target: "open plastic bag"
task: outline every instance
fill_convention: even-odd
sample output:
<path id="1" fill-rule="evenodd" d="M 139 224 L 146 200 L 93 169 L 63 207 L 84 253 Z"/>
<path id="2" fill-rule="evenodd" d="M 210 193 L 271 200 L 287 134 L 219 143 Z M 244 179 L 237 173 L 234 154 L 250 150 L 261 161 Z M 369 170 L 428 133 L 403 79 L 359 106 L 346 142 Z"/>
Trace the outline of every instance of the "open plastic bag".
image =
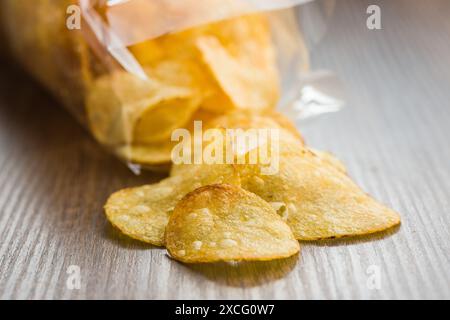
<path id="1" fill-rule="evenodd" d="M 207 121 L 228 111 L 238 109 L 264 112 L 278 106 L 295 118 L 309 102 L 314 101 L 316 110 L 305 115 L 331 110 L 320 109 L 320 103 L 338 108 L 341 103 L 319 93 L 305 82 L 305 76 L 310 75 L 308 51 L 294 7 L 309 1 L 305 0 L 130 0 L 41 0 L 37 2 L 26 0 L 3 0 L 0 4 L 3 27 L 14 56 L 64 103 L 67 108 L 86 126 L 97 140 L 135 168 L 142 165 L 151 168 L 165 167 L 171 163 L 172 133 L 177 128 L 190 128 L 194 120 Z M 79 9 L 83 20 L 80 30 L 70 30 L 67 26 L 68 14 L 75 4 Z"/>

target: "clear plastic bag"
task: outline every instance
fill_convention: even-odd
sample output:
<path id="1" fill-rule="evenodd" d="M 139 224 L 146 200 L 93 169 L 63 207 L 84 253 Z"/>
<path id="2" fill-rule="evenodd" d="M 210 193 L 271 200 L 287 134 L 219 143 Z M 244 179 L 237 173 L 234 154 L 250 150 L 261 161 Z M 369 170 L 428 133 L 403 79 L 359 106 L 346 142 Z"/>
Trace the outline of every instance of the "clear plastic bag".
<path id="1" fill-rule="evenodd" d="M 4 0 L 0 3 L 3 27 L 14 56 L 62 101 L 67 108 L 89 129 L 97 140 L 124 160 L 136 171 L 141 165 L 151 168 L 167 167 L 170 162 L 171 147 L 170 134 L 176 128 L 190 125 L 194 119 L 204 120 L 232 109 L 252 109 L 259 111 L 277 106 L 294 120 L 340 109 L 342 102 L 322 94 L 316 85 L 324 74 L 311 73 L 308 50 L 296 7 L 308 0 L 132 0 L 46 0 L 32 3 L 28 0 Z M 69 30 L 66 25 L 67 7 L 78 4 L 84 21 L 81 30 Z"/>

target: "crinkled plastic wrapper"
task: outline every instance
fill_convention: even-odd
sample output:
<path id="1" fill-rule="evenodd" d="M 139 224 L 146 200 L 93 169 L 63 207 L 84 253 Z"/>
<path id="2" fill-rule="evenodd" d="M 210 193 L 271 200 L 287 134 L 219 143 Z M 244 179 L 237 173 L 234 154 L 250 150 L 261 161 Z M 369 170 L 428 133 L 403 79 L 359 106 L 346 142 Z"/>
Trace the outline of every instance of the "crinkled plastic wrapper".
<path id="1" fill-rule="evenodd" d="M 164 168 L 171 163 L 172 133 L 179 128 L 192 129 L 194 120 L 208 121 L 231 110 L 263 112 L 278 107 L 288 111 L 291 117 L 298 117 L 304 108 L 304 102 L 314 101 L 317 112 L 309 110 L 306 115 L 327 111 L 326 106 L 339 107 L 340 102 L 321 95 L 303 81 L 310 72 L 307 45 L 294 8 L 308 0 L 182 0 L 38 0 L 2 0 L 0 4 L 1 22 L 13 55 L 41 82 L 52 91 L 93 135 L 97 140 L 133 167 Z M 82 18 L 80 28 L 74 28 L 78 12 Z"/>

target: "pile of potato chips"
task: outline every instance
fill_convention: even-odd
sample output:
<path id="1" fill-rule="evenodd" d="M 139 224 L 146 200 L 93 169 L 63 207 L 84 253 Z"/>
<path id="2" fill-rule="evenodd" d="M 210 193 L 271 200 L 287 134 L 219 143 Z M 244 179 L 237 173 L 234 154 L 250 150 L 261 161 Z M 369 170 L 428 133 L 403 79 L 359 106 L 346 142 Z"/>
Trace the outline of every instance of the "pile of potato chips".
<path id="1" fill-rule="evenodd" d="M 348 176 L 345 166 L 331 154 L 310 149 L 292 123 L 274 110 L 279 98 L 279 84 L 274 50 L 267 18 L 262 15 L 251 15 L 220 22 L 157 38 L 130 48 L 138 60 L 144 66 L 149 79 L 144 81 L 125 72 L 118 72 L 96 79 L 91 89 L 87 108 L 91 128 L 98 140 L 112 147 L 126 159 L 142 165 L 155 166 L 171 164 L 174 143 L 170 139 L 173 131 L 178 128 L 192 129 L 194 120 L 203 121 L 205 128 L 234 129 L 273 128 L 280 133 L 276 139 L 279 163 L 276 174 L 262 174 L 263 163 L 195 164 L 174 164 L 168 178 L 156 184 L 122 190 L 112 195 L 105 205 L 106 214 L 110 222 L 128 236 L 158 246 L 165 246 L 173 258 L 188 263 L 198 263 L 224 261 L 267 260 L 290 257 L 300 251 L 299 240 L 318 240 L 363 235 L 385 230 L 401 223 L 399 215 L 368 196 Z"/>
<path id="2" fill-rule="evenodd" d="M 262 174 L 261 164 L 182 164 L 173 166 L 169 177 L 159 183 L 120 191 L 112 195 L 105 206 L 106 214 L 111 223 L 130 237 L 159 246 L 166 246 L 172 256 L 180 261 L 192 263 L 224 261 L 257 260 L 267 260 L 291 256 L 299 251 L 297 240 L 318 240 L 363 235 L 385 230 L 400 223 L 398 214 L 382 205 L 363 192 L 347 175 L 345 166 L 330 154 L 309 149 L 304 144 L 299 134 L 286 125 L 287 119 L 279 120 L 282 116 L 273 112 L 268 114 L 235 111 L 212 120 L 213 124 L 223 128 L 242 128 L 268 126 L 280 129 L 279 146 L 279 169 L 277 173 L 269 175 Z"/>

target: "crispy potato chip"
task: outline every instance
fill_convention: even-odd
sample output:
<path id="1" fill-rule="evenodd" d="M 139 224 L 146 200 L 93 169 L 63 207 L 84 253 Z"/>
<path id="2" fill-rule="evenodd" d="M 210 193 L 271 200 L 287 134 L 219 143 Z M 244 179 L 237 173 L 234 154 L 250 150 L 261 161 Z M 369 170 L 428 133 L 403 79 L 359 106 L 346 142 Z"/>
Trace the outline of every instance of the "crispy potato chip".
<path id="1" fill-rule="evenodd" d="M 382 205 L 365 193 L 344 173 L 331 164 L 326 163 L 309 150 L 304 149 L 301 155 L 292 155 L 280 158 L 279 172 L 274 175 L 261 175 L 258 165 L 247 165 L 239 167 L 243 188 L 256 194 L 268 202 L 279 204 L 279 213 L 287 222 L 298 240 L 316 240 L 368 234 L 384 230 L 399 224 L 401 219 L 398 214 Z"/>
<path id="2" fill-rule="evenodd" d="M 235 57 L 227 50 L 217 38 L 208 36 L 197 39 L 198 48 L 202 52 L 204 61 L 209 67 L 221 87 L 231 100 L 236 107 L 244 109 L 266 109 L 275 107 L 279 98 L 279 92 L 278 75 L 275 67 L 273 50 L 270 46 L 266 48 L 260 46 L 256 52 L 249 50 L 248 56 L 253 55 L 255 60 L 245 60 L 241 57 Z M 259 56 L 265 56 L 260 59 Z"/>
<path id="3" fill-rule="evenodd" d="M 264 113 L 246 110 L 233 111 L 220 116 L 211 116 L 211 113 L 202 112 L 200 117 L 204 119 L 204 128 L 205 132 L 210 129 L 221 129 L 223 137 L 227 136 L 227 129 L 242 129 L 242 139 L 235 138 L 230 141 L 233 154 L 233 163 L 259 163 L 255 160 L 255 157 L 259 158 L 259 162 L 263 162 L 269 167 L 273 155 L 274 162 L 280 156 L 286 156 L 290 154 L 299 154 L 303 148 L 303 139 L 300 134 L 290 122 L 281 115 L 273 111 L 265 112 Z M 253 145 L 247 138 L 250 134 L 250 129 L 254 134 L 256 129 L 279 129 L 274 136 L 272 133 L 263 132 L 260 140 L 258 136 L 257 144 Z M 180 171 L 184 169 L 190 170 L 189 165 L 178 164 L 173 166 L 171 171 L 171 175 L 176 175 Z M 267 147 L 266 151 L 262 153 L 258 153 L 258 147 Z M 205 149 L 209 143 L 204 141 L 203 146 Z M 228 144 L 225 141 L 222 143 L 224 147 Z M 263 156 L 267 161 L 261 161 Z M 228 151 L 225 147 L 224 154 Z"/>
<path id="4" fill-rule="evenodd" d="M 194 78 L 200 80 L 196 85 L 203 91 L 208 91 L 202 102 L 202 108 L 214 112 L 219 113 L 236 107 L 235 102 L 224 89 L 217 76 L 204 60 L 204 55 L 212 50 L 199 50 L 198 41 L 204 38 L 213 39 L 220 43 L 222 48 L 228 53 L 233 60 L 238 59 L 241 67 L 251 67 L 253 71 L 257 71 L 265 76 L 265 82 L 259 81 L 266 86 L 261 89 L 256 84 L 249 87 L 252 83 L 246 84 L 249 89 L 260 90 L 265 96 L 260 98 L 253 94 L 245 93 L 243 89 L 238 93 L 247 101 L 259 103 L 263 103 L 265 107 L 275 105 L 278 99 L 279 85 L 272 40 L 267 18 L 263 15 L 256 14 L 199 26 L 180 32 L 168 34 L 131 47 L 130 49 L 141 64 L 155 68 L 167 61 L 178 61 L 182 64 L 194 64 L 201 69 L 201 73 L 195 73 Z M 242 76 L 238 73 L 235 82 L 242 83 Z M 246 74 L 251 75 L 250 69 Z"/>
<path id="5" fill-rule="evenodd" d="M 162 37 L 158 41 L 170 54 L 201 62 L 202 68 L 209 71 L 204 73 L 210 78 L 209 82 L 214 88 L 215 94 L 204 101 L 202 107 L 210 111 L 219 113 L 234 107 L 245 108 L 269 108 L 275 106 L 279 97 L 279 84 L 275 56 L 269 23 L 266 16 L 262 14 L 255 14 L 226 20 L 190 29 L 186 31 Z M 226 66 L 233 67 L 227 70 Z M 184 48 L 181 52 L 180 47 Z"/>
<path id="6" fill-rule="evenodd" d="M 224 114 L 210 119 L 207 123 L 206 128 L 218 128 L 235 129 L 239 128 L 245 130 L 249 129 L 268 128 L 282 128 L 288 131 L 299 139 L 303 143 L 303 138 L 292 122 L 280 113 L 274 110 L 268 110 L 260 112 L 252 110 L 235 110 L 224 113 Z"/>
<path id="7" fill-rule="evenodd" d="M 105 212 L 110 222 L 125 234 L 135 239 L 159 246 L 164 246 L 164 233 L 169 217 L 179 200 L 188 193 L 202 186 L 218 183 L 239 184 L 240 180 L 233 166 L 227 165 L 200 165 L 196 166 L 192 166 L 190 171 L 185 171 L 181 174 L 164 180 L 159 183 L 140 187 L 122 190 L 113 194 L 108 200 L 105 206 Z"/>
<path id="8" fill-rule="evenodd" d="M 144 81 L 126 72 L 122 71 L 101 77 L 95 81 L 87 100 L 87 113 L 91 129 L 97 139 L 101 142 L 110 145 L 135 142 L 140 143 L 149 143 L 158 142 L 170 137 L 172 130 L 184 124 L 195 112 L 199 108 L 201 100 L 199 91 L 188 87 L 169 85 L 164 82 L 169 82 L 167 73 L 165 78 L 158 73 L 165 74 L 159 70 L 146 70 L 150 78 Z M 183 78 L 182 73 L 177 73 L 179 79 Z M 183 82 L 189 83 L 189 80 L 177 80 Z"/>
<path id="9" fill-rule="evenodd" d="M 166 101 L 162 101 L 142 114 L 135 124 L 134 135 L 133 142 L 141 144 L 155 143 L 170 139 L 172 132 L 176 129 L 185 125 L 191 118 L 193 114 L 197 109 L 200 103 L 201 99 L 192 99 L 179 98 Z"/>
<path id="10" fill-rule="evenodd" d="M 206 129 L 211 128 L 240 129 L 246 130 L 253 129 L 280 129 L 280 139 L 285 142 L 283 145 L 285 150 L 290 149 L 301 149 L 300 147 L 304 145 L 304 140 L 300 133 L 292 122 L 277 111 L 270 110 L 259 112 L 248 110 L 235 110 L 237 111 L 232 111 L 220 116 L 218 116 L 209 120 L 206 125 Z"/>
<path id="11" fill-rule="evenodd" d="M 154 65 L 162 61 L 167 58 L 166 55 L 165 49 L 159 42 L 154 40 L 150 40 L 134 45 L 129 48 L 131 52 L 135 57 L 141 65 L 148 66 Z"/>
<path id="12" fill-rule="evenodd" d="M 138 143 L 122 145 L 114 149 L 117 154 L 125 161 L 145 166 L 146 167 L 154 168 L 155 166 L 159 167 L 163 164 L 165 168 L 172 162 L 172 152 L 174 148 L 178 143 L 177 141 L 171 141 L 171 139 L 166 139 L 155 143 Z M 202 121 L 206 123 L 218 115 L 202 110 L 197 110 L 190 120 L 187 123 L 180 127 L 188 130 L 192 133 L 194 121 Z M 164 171 L 169 171 L 169 168 Z"/>
<path id="13" fill-rule="evenodd" d="M 166 242 L 167 248 L 172 257 L 185 263 L 199 263 L 225 261 L 260 260 L 270 260 L 289 257 L 299 252 L 299 245 L 288 226 L 283 222 L 270 205 L 257 196 L 236 186 L 222 184 L 206 186 L 196 190 L 189 194 L 179 202 L 170 218 L 166 231 Z"/>

